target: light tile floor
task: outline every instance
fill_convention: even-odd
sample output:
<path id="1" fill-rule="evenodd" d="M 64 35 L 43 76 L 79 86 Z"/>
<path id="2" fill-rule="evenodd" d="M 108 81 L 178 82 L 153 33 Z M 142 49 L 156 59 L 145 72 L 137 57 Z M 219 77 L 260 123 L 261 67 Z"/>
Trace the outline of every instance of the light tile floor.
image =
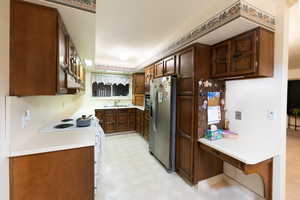
<path id="1" fill-rule="evenodd" d="M 300 198 L 300 192 L 299 188 L 300 184 L 300 131 L 298 131 L 288 130 L 287 141 L 287 157 L 286 162 L 287 168 L 286 183 L 287 185 L 286 200 L 299 200 Z"/>
<path id="2" fill-rule="evenodd" d="M 245 192 L 245 189 L 238 185 L 233 185 L 225 183 L 220 183 L 214 186 L 199 190 L 186 184 L 176 173 L 168 174 L 161 164 L 148 153 L 148 146 L 144 139 L 137 134 L 128 134 L 126 135 L 122 135 L 106 137 L 100 177 L 100 183 L 98 192 L 96 196 L 96 200 L 236 200 L 254 200 L 261 199 L 249 192 Z"/>

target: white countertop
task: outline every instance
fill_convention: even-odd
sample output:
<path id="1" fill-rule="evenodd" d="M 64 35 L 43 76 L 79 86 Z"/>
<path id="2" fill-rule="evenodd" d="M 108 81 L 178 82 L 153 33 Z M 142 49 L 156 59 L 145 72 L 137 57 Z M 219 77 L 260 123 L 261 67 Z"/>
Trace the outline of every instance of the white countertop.
<path id="1" fill-rule="evenodd" d="M 93 108 L 96 110 L 97 109 L 125 109 L 136 108 L 140 110 L 144 110 L 145 108 L 143 106 L 139 106 L 132 105 L 128 106 L 120 107 L 122 106 L 118 107 L 110 106 L 101 106 Z"/>
<path id="2" fill-rule="evenodd" d="M 49 132 L 41 132 L 28 139 L 26 143 L 19 145 L 10 151 L 9 157 L 14 157 L 42 153 L 57 151 L 70 149 L 86 147 L 95 145 L 95 141 L 97 131 L 96 127 L 92 126 L 85 128 L 81 128 L 65 131 L 66 130 L 61 131 Z M 101 131 L 103 131 L 101 127 Z"/>
<path id="3" fill-rule="evenodd" d="M 279 149 L 275 142 L 268 138 L 262 138 L 258 136 L 254 137 L 248 137 L 239 135 L 239 138 L 224 138 L 219 140 L 213 141 L 208 140 L 204 138 L 199 139 L 199 142 L 219 151 L 236 159 L 250 165 L 256 164 L 269 159 L 278 155 L 279 155 Z"/>

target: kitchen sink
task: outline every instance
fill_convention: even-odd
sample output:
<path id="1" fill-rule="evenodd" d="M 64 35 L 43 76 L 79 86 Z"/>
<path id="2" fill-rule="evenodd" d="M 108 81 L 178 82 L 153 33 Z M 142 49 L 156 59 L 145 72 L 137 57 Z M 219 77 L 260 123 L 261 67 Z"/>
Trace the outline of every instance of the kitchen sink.
<path id="1" fill-rule="evenodd" d="M 127 105 L 113 105 L 109 106 L 103 106 L 106 107 L 117 107 L 115 108 L 120 107 L 130 107 Z"/>

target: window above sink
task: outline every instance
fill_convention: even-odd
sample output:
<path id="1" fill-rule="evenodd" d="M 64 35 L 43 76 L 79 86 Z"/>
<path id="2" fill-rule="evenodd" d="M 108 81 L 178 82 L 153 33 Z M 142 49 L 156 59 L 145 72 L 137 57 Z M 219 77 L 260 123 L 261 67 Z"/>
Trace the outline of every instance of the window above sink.
<path id="1" fill-rule="evenodd" d="M 132 80 L 131 76 L 127 75 L 120 75 L 104 74 L 92 73 L 91 76 L 92 97 L 99 98 L 105 98 L 112 99 L 110 98 L 119 99 L 130 99 L 132 95 L 131 94 L 131 90 Z"/>

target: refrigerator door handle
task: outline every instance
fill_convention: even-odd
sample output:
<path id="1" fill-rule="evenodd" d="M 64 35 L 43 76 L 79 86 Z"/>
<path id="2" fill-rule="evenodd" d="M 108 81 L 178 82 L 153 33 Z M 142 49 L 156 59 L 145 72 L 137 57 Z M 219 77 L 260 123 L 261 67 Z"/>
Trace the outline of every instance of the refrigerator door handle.
<path id="1" fill-rule="evenodd" d="M 158 103 L 157 98 L 157 93 L 159 92 L 155 91 L 154 97 L 154 108 L 152 108 L 153 106 L 151 106 L 151 111 L 153 116 L 153 125 L 152 123 L 154 132 L 155 134 L 157 131 L 157 101 Z"/>

